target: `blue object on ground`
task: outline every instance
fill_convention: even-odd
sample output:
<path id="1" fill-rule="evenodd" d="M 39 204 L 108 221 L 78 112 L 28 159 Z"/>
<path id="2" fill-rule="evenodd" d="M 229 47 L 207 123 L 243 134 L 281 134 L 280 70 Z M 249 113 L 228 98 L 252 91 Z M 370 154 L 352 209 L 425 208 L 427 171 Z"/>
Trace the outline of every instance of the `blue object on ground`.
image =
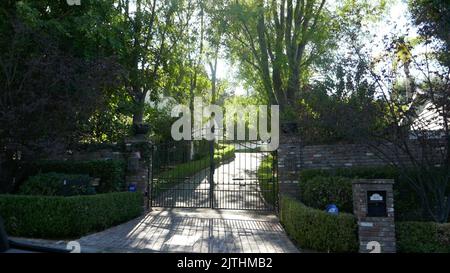
<path id="1" fill-rule="evenodd" d="M 128 191 L 131 192 L 136 192 L 136 184 L 130 184 L 128 187 Z"/>
<path id="2" fill-rule="evenodd" d="M 334 204 L 330 204 L 326 206 L 326 212 L 329 212 L 327 213 L 337 215 L 339 214 L 339 210 L 337 206 Z"/>

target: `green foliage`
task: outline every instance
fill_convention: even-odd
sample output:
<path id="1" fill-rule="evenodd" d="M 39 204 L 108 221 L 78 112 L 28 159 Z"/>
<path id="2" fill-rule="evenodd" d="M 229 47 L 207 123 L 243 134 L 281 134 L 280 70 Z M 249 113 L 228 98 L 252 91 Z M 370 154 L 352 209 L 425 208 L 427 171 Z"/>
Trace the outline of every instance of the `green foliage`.
<path id="1" fill-rule="evenodd" d="M 226 99 L 224 102 L 225 114 L 225 118 L 231 120 L 233 125 L 241 123 L 244 125 L 246 132 L 252 129 L 258 132 L 257 128 L 258 126 L 258 111 L 259 113 L 258 105 L 263 104 L 263 102 L 257 97 L 252 95 L 250 96 L 242 96 L 236 95 Z M 234 130 L 234 139 L 238 139 L 237 130 Z M 227 130 L 228 120 L 224 125 L 224 129 Z M 244 111 L 240 110 L 245 107 Z"/>
<path id="2" fill-rule="evenodd" d="M 151 124 L 151 138 L 155 143 L 167 140 L 172 138 L 171 133 L 171 126 L 168 126 L 173 123 L 176 119 L 171 116 L 172 104 L 167 107 L 150 107 L 148 104 L 145 108 L 145 115 L 144 119 L 146 123 Z"/>
<path id="3" fill-rule="evenodd" d="M 396 222 L 396 235 L 398 252 L 417 253 L 450 253 L 450 224 L 440 224 L 432 222 Z"/>
<path id="4" fill-rule="evenodd" d="M 202 140 L 193 142 L 195 154 L 194 155 L 194 160 L 198 160 L 203 158 L 208 155 L 209 155 L 211 146 L 210 143 L 210 141 L 204 139 Z"/>
<path id="5" fill-rule="evenodd" d="M 278 196 L 278 183 L 274 182 L 273 171 L 273 164 L 274 160 L 273 155 L 269 154 L 262 160 L 258 168 L 257 173 L 258 180 L 261 192 L 266 202 L 274 206 L 276 201 L 276 196 Z"/>
<path id="6" fill-rule="evenodd" d="M 337 215 L 332 215 L 320 210 L 315 209 L 308 207 L 292 198 L 288 197 L 281 197 L 281 208 L 280 219 L 288 235 L 300 246 L 305 249 L 310 249 L 319 251 L 336 252 L 356 252 L 359 246 L 357 234 L 357 225 L 356 218 L 352 215 L 344 213 Z"/>
<path id="7" fill-rule="evenodd" d="M 171 170 L 162 173 L 157 176 L 161 179 L 167 179 L 169 180 L 174 178 L 187 177 L 191 176 L 205 168 L 208 168 L 210 160 L 209 154 L 201 159 L 179 164 Z M 229 145 L 216 149 L 214 156 L 214 160 L 216 164 L 220 164 L 225 161 L 229 159 L 234 158 L 234 154 L 235 150 L 234 146 Z"/>
<path id="8" fill-rule="evenodd" d="M 399 172 L 396 168 L 388 166 L 384 166 L 380 167 L 361 167 L 347 168 L 325 169 L 310 169 L 301 171 L 299 177 L 301 181 L 307 181 L 317 176 L 338 176 L 352 178 L 377 179 L 395 179 L 399 177 Z"/>
<path id="9" fill-rule="evenodd" d="M 169 170 L 163 172 L 157 175 L 158 183 L 154 186 L 155 191 L 151 194 L 157 195 L 161 193 L 182 182 L 184 178 L 187 178 L 194 175 L 199 172 L 210 167 L 210 159 L 208 155 L 200 159 L 187 162 L 176 165 L 175 167 Z M 230 145 L 218 145 L 215 150 L 214 157 L 215 166 L 219 165 L 235 156 L 235 150 L 234 146 Z"/>
<path id="10" fill-rule="evenodd" d="M 308 186 L 310 181 L 316 177 L 343 177 L 353 179 L 357 178 L 366 179 L 395 179 L 394 190 L 396 220 L 423 220 L 422 212 L 420 206 L 420 201 L 416 193 L 407 180 L 400 172 L 398 169 L 388 166 L 383 166 L 381 167 L 366 167 L 346 168 L 342 168 L 326 170 L 317 169 L 303 170 L 300 174 L 300 186 L 304 188 Z M 351 186 L 346 186 L 347 192 L 345 196 L 352 197 Z M 346 202 L 349 204 L 353 201 L 351 199 Z M 328 193 L 330 196 L 334 193 Z"/>
<path id="11" fill-rule="evenodd" d="M 328 204 L 335 203 L 341 212 L 353 213 L 353 209 L 352 186 L 351 179 L 337 176 L 326 177 L 320 176 L 316 176 L 309 180 L 300 182 L 300 196 L 303 203 L 308 206 L 319 209 L 325 209 Z"/>
<path id="12" fill-rule="evenodd" d="M 324 70 L 324 77 L 320 81 L 316 81 L 311 84 L 312 92 L 308 92 L 302 95 L 298 101 L 298 109 L 296 113 L 299 124 L 299 132 L 303 142 L 309 144 L 325 144 L 341 142 L 356 142 L 361 140 L 365 140 L 370 133 L 386 128 L 387 125 L 379 115 L 382 112 L 381 103 L 375 100 L 375 87 L 370 81 L 369 61 L 365 60 L 342 58 L 342 60 L 336 60 L 334 64 L 329 64 Z"/>
<path id="13" fill-rule="evenodd" d="M 7 105 L 2 103 L 2 112 L 8 109 L 7 115 L 0 119 L 3 125 L 7 126 L 6 119 L 14 125 L 14 130 L 9 131 L 10 136 L 3 136 L 0 130 L 0 141 L 10 138 L 28 144 L 41 141 L 45 143 L 58 137 L 61 142 L 85 140 L 94 141 L 117 139 L 115 130 L 103 131 L 110 128 L 120 129 L 115 124 L 115 117 L 99 118 L 108 111 L 115 100 L 111 96 L 112 90 L 118 90 L 118 77 L 120 69 L 111 51 L 110 37 L 114 13 L 113 0 L 97 1 L 86 1 L 80 6 L 75 8 L 70 6 L 64 1 L 40 0 L 41 1 L 25 0 L 23 1 L 8 1 L 0 5 L 0 14 L 3 19 L 0 25 L 0 35 L 5 38 L 0 44 L 0 61 L 3 73 L 0 77 L 0 87 L 11 99 Z M 12 71 L 7 67 L 17 67 Z M 47 149 L 53 148 L 50 142 Z M 107 136 L 110 132 L 116 136 Z"/>
<path id="14" fill-rule="evenodd" d="M 282 197 L 281 204 L 281 220 L 284 227 L 291 238 L 303 248 L 322 251 L 341 252 L 354 252 L 358 250 L 357 227 L 356 219 L 351 215 L 343 213 L 338 216 L 331 215 L 319 210 L 307 207 L 301 203 L 289 197 Z M 397 251 L 401 253 L 450 253 L 450 224 L 441 224 L 433 222 L 410 222 L 396 221 L 396 237 Z"/>
<path id="15" fill-rule="evenodd" d="M 302 85 L 307 82 L 311 74 L 310 68 L 324 55 L 325 50 L 335 47 L 331 38 L 334 27 L 333 21 L 327 8 L 324 8 L 325 1 L 310 1 L 306 9 L 301 8 L 302 3 L 298 2 L 289 5 L 285 5 L 278 1 L 271 2 L 255 1 L 248 1 L 234 2 L 230 1 L 225 9 L 220 9 L 222 18 L 227 24 L 227 45 L 230 50 L 232 58 L 240 61 L 240 75 L 272 104 L 279 104 L 282 109 L 295 103 L 295 97 L 299 95 Z M 314 22 L 314 24 L 296 24 L 296 21 Z M 310 51 L 304 49 L 309 47 L 315 48 Z"/>
<path id="16" fill-rule="evenodd" d="M 19 194 L 24 195 L 56 196 L 62 196 L 85 195 L 95 194 L 95 190 L 90 184 L 92 178 L 87 175 L 73 175 L 58 173 L 45 173 L 30 177 L 20 188 Z"/>
<path id="17" fill-rule="evenodd" d="M 409 0 L 409 8 L 411 12 L 413 21 L 416 26 L 418 26 L 419 32 L 422 36 L 428 38 L 432 37 L 441 40 L 443 44 L 438 53 L 442 63 L 448 67 L 450 67 L 450 38 L 448 34 L 450 31 L 450 20 L 447 19 L 450 17 L 450 2 L 447 0 Z"/>
<path id="18" fill-rule="evenodd" d="M 219 144 L 218 144 L 215 149 L 214 158 L 214 162 L 215 160 L 216 164 L 220 164 L 224 162 L 230 160 L 228 159 L 234 158 L 235 154 L 235 148 L 233 145 Z"/>
<path id="19" fill-rule="evenodd" d="M 119 193 L 113 193 L 85 196 L 59 197 L 37 196 L 5 195 L 0 195 L 0 214 L 5 221 L 5 226 L 9 235 L 14 236 L 38 238 L 61 239 L 80 237 L 89 233 L 99 231 L 120 223 L 127 221 L 139 216 L 142 212 L 143 204 L 142 194 L 138 193 L 121 192 Z"/>
<path id="20" fill-rule="evenodd" d="M 120 160 L 92 160 L 90 161 L 43 161 L 35 162 L 32 167 L 35 171 L 35 173 L 44 172 L 42 173 L 50 172 L 54 172 L 70 174 L 85 174 L 95 178 L 100 178 L 100 184 L 97 190 L 99 193 L 103 193 L 124 190 L 125 172 L 125 163 Z"/>

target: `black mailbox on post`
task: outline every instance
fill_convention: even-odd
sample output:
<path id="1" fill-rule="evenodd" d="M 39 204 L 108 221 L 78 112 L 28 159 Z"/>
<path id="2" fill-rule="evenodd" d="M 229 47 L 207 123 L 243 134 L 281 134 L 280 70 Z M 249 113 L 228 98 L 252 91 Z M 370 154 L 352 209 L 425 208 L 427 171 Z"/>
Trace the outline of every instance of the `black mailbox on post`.
<path id="1" fill-rule="evenodd" d="M 368 191 L 367 194 L 367 217 L 387 217 L 386 198 L 386 191 Z"/>

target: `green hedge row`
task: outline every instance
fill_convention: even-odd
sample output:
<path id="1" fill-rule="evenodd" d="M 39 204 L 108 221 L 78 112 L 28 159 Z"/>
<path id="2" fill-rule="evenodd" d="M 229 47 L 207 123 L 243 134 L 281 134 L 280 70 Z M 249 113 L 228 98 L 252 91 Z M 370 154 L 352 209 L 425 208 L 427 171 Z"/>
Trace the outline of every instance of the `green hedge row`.
<path id="1" fill-rule="evenodd" d="M 61 197 L 8 195 L 0 195 L 0 216 L 4 219 L 7 232 L 12 236 L 55 239 L 69 238 L 73 238 L 85 235 L 89 233 L 102 230 L 112 226 L 132 219 L 141 215 L 143 207 L 143 199 L 142 194 L 126 192 L 118 192 L 104 194 L 84 196 Z"/>
<path id="2" fill-rule="evenodd" d="M 381 167 L 359 167 L 347 168 L 325 169 L 312 169 L 304 170 L 300 172 L 300 180 L 307 181 L 317 176 L 337 176 L 353 178 L 378 179 L 391 179 L 399 177 L 399 173 L 397 169 L 393 167 L 387 166 L 383 166 Z"/>
<path id="3" fill-rule="evenodd" d="M 352 183 L 350 178 L 335 176 L 326 177 L 320 176 L 316 176 L 305 182 L 299 183 L 301 195 L 301 201 L 308 206 L 319 209 L 325 209 L 327 205 L 331 203 L 336 204 L 341 212 L 353 213 Z"/>
<path id="4" fill-rule="evenodd" d="M 100 178 L 100 183 L 97 192 L 102 193 L 120 191 L 125 189 L 125 162 L 121 160 L 92 160 L 90 161 L 39 161 L 34 163 L 32 167 L 34 174 L 52 172 L 72 174 L 86 174 L 94 178 Z"/>
<path id="5" fill-rule="evenodd" d="M 173 169 L 163 172 L 157 175 L 158 183 L 153 187 L 154 191 L 152 195 L 156 196 L 167 190 L 172 187 L 184 181 L 183 178 L 192 176 L 201 171 L 205 169 L 210 167 L 210 160 L 209 155 L 200 159 L 187 162 L 176 165 Z M 230 145 L 221 145 L 216 148 L 214 156 L 214 161 L 216 165 L 219 165 L 225 161 L 229 159 L 234 158 L 235 154 L 235 150 L 234 146 Z"/>
<path id="6" fill-rule="evenodd" d="M 357 178 L 370 179 L 395 179 L 394 191 L 396 219 L 403 221 L 413 221 L 422 220 L 422 213 L 420 207 L 420 201 L 416 193 L 407 181 L 396 168 L 388 166 L 381 167 L 368 167 L 342 168 L 327 170 L 316 169 L 304 170 L 300 172 L 300 183 L 299 183 L 301 194 L 300 199 L 308 204 L 308 200 L 303 200 L 303 191 L 312 187 L 316 187 L 322 182 L 330 185 L 331 180 L 324 177 L 340 177 L 341 184 L 348 184 L 344 186 L 346 193 L 341 193 L 341 196 L 352 196 L 351 187 L 351 179 Z M 323 186 L 321 196 L 330 199 L 330 203 L 332 200 L 334 195 L 336 194 L 335 187 L 330 187 L 330 191 L 327 191 Z M 346 205 L 345 204 L 344 211 L 350 212 L 347 207 L 353 201 L 349 199 Z M 342 178 L 351 178 L 344 182 Z M 310 183 L 312 179 L 314 183 Z M 323 209 L 321 206 L 317 208 Z M 316 190 L 314 194 L 318 191 Z"/>
<path id="7" fill-rule="evenodd" d="M 278 194 L 278 183 L 274 183 L 273 178 L 273 157 L 270 153 L 268 156 L 264 157 L 259 166 L 257 172 L 258 182 L 264 198 L 266 202 L 270 204 L 275 205 L 276 197 Z"/>
<path id="8" fill-rule="evenodd" d="M 330 252 L 356 252 L 359 246 L 357 234 L 357 224 L 356 219 L 352 214 L 341 213 L 338 215 L 332 215 L 320 210 L 308 207 L 293 198 L 283 196 L 280 201 L 280 219 L 286 231 L 293 240 L 302 248 Z"/>
<path id="9" fill-rule="evenodd" d="M 396 222 L 396 234 L 397 248 L 398 252 L 415 253 L 450 253 L 450 224 L 440 224 L 432 222 Z"/>
<path id="10" fill-rule="evenodd" d="M 165 179 L 169 180 L 174 178 L 187 177 L 191 176 L 200 171 L 206 168 L 209 168 L 210 164 L 210 160 L 209 155 L 200 159 L 187 162 L 176 165 L 173 169 L 158 174 L 158 179 Z M 216 164 L 220 164 L 222 162 L 235 156 L 235 150 L 233 146 L 227 146 L 215 152 L 214 156 L 214 160 Z"/>
<path id="11" fill-rule="evenodd" d="M 339 252 L 354 252 L 358 251 L 357 225 L 356 218 L 352 215 L 340 212 L 339 216 L 331 215 L 323 211 L 308 207 L 293 198 L 287 197 L 281 197 L 281 210 L 280 215 L 281 221 L 288 235 L 302 248 L 320 251 Z M 431 222 L 420 222 L 396 221 L 396 236 L 397 252 L 402 253 L 450 253 L 450 224 L 442 224 Z"/>
<path id="12" fill-rule="evenodd" d="M 52 173 L 41 173 L 37 175 L 29 177 L 27 181 L 20 187 L 18 194 L 23 195 L 48 196 L 64 196 L 87 195 L 91 195 L 96 193 L 94 188 L 91 184 L 91 178 L 87 175 L 65 174 L 50 172 Z"/>

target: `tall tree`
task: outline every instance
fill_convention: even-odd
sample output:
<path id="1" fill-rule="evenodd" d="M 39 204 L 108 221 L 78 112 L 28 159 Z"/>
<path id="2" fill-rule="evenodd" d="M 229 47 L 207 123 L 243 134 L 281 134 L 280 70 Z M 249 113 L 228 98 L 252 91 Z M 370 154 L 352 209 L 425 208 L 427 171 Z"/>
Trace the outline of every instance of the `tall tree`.
<path id="1" fill-rule="evenodd" d="M 440 40 L 443 44 L 437 48 L 439 48 L 440 60 L 442 62 L 448 67 L 450 67 L 450 1 L 446 0 L 409 0 L 409 6 L 414 24 L 418 26 L 420 34 L 426 37 Z"/>
<path id="2" fill-rule="evenodd" d="M 92 114 L 102 110 L 107 103 L 108 97 L 105 90 L 118 87 L 117 75 L 119 68 L 118 63 L 110 56 L 109 49 L 98 34 L 104 30 L 112 13 L 112 1 L 105 1 L 99 4 L 88 2 L 78 9 L 71 8 L 64 2 L 44 1 L 15 1 L 1 2 L 0 11 L 4 16 L 0 28 L 1 36 L 9 38 L 2 41 L 0 47 L 0 84 L 1 88 L 0 109 L 0 118 L 17 124 L 25 122 L 22 126 L 11 127 L 2 132 L 9 136 L 2 139 L 35 143 L 45 137 L 49 140 L 58 135 L 62 136 L 59 140 L 63 139 L 79 141 L 81 136 L 90 134 L 85 129 Z M 48 115 L 52 121 L 35 127 L 28 127 L 29 118 L 45 117 Z M 19 137 L 11 137 L 21 130 L 30 132 Z M 58 103 L 64 97 L 67 101 Z M 109 77 L 104 73 L 110 73 Z"/>
<path id="3" fill-rule="evenodd" d="M 324 10 L 325 0 L 272 0 L 270 1 L 237 1 L 229 5 L 229 17 L 228 22 L 232 28 L 230 34 L 234 43 L 230 46 L 235 48 L 236 52 L 241 52 L 241 61 L 257 70 L 267 97 L 271 103 L 278 104 L 282 110 L 293 105 L 301 90 L 301 76 L 305 75 L 308 67 L 326 43 L 321 44 L 318 40 L 319 36 L 327 32 L 327 14 Z"/>
<path id="4" fill-rule="evenodd" d="M 166 61 L 172 47 L 168 43 L 168 38 L 174 24 L 174 15 L 177 9 L 177 2 L 168 0 L 163 1 L 149 0 L 119 0 L 117 3 L 117 8 L 121 15 L 118 26 L 116 36 L 119 37 L 116 51 L 119 55 L 120 61 L 123 65 L 129 74 L 124 78 L 126 91 L 131 95 L 133 102 L 133 125 L 139 125 L 143 123 L 145 103 L 148 96 L 156 94 L 161 76 L 162 67 Z"/>

